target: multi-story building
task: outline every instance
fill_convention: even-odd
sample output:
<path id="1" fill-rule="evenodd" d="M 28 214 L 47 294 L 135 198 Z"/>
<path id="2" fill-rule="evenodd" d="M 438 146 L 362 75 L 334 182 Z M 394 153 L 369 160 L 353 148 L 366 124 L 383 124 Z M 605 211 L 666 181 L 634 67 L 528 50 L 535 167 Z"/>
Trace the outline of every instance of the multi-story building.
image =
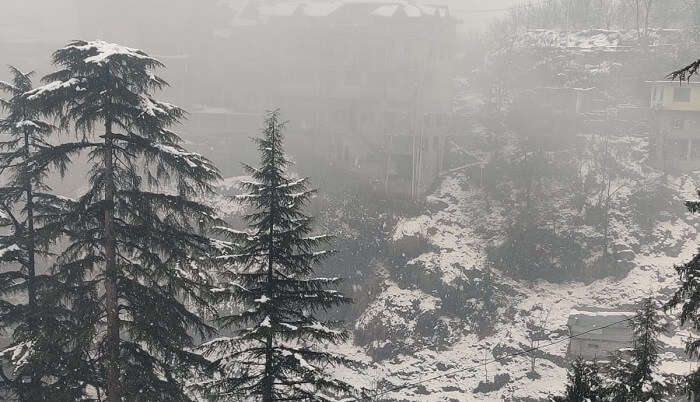
<path id="1" fill-rule="evenodd" d="M 654 134 L 651 139 L 654 161 L 665 171 L 687 171 L 700 169 L 700 82 L 655 81 L 648 83 L 651 89 L 650 94 L 650 107 L 653 113 L 654 129 Z"/>
<path id="2" fill-rule="evenodd" d="M 168 69 L 158 72 L 173 85 L 163 95 L 164 99 L 184 107 L 190 114 L 181 131 L 191 148 L 211 158 L 228 174 L 237 174 L 240 161 L 250 162 L 254 151 L 248 138 L 257 135 L 264 110 L 278 108 L 290 122 L 287 137 L 290 150 L 298 160 L 305 160 L 313 154 L 341 169 L 372 187 L 395 196 L 415 199 L 426 193 L 440 170 L 445 152 L 445 137 L 450 133 L 454 82 L 453 66 L 456 21 L 445 7 L 416 5 L 403 0 L 240 0 L 233 9 L 225 2 L 176 1 L 159 0 L 152 2 L 95 0 L 88 2 L 66 0 L 60 11 L 73 17 L 72 34 L 56 38 L 56 43 L 42 44 L 41 59 L 48 61 L 49 53 L 72 37 L 107 40 L 142 49 L 164 62 Z M 10 51 L 12 62 L 29 69 L 36 63 L 25 62 L 20 50 L 27 46 L 14 46 Z M 166 18 L 159 25 L 147 23 L 157 18 Z M 167 18 L 161 14 L 167 7 Z"/>
<path id="3" fill-rule="evenodd" d="M 350 0 L 342 1 L 272 1 L 252 0 L 239 12 L 229 33 L 233 47 L 231 51 L 240 57 L 231 64 L 229 90 L 224 89 L 220 101 L 238 112 L 253 112 L 279 106 L 290 121 L 290 141 L 300 140 L 308 143 L 308 148 L 332 163 L 369 178 L 369 185 L 396 196 L 418 198 L 428 190 L 441 168 L 445 150 L 445 138 L 450 132 L 453 95 L 453 60 L 456 23 L 446 7 L 413 5 L 403 1 Z"/>

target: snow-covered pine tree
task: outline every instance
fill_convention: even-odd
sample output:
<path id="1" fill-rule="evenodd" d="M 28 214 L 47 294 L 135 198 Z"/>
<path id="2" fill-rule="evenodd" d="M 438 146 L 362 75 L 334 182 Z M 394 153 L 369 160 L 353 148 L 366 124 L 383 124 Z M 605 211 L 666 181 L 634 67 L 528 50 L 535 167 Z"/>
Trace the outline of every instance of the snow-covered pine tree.
<path id="1" fill-rule="evenodd" d="M 76 401 L 82 394 L 77 375 L 86 357 L 81 343 L 86 337 L 80 332 L 86 328 L 78 322 L 89 322 L 91 316 L 84 311 L 79 321 L 62 302 L 79 296 L 74 289 L 68 290 L 58 276 L 47 269 L 39 269 L 37 259 L 48 255 L 50 246 L 61 234 L 60 215 L 70 207 L 70 201 L 47 193 L 50 189 L 43 183 L 46 173 L 46 169 L 34 170 L 32 158 L 39 152 L 50 152 L 52 146 L 45 140 L 55 127 L 43 121 L 37 108 L 22 95 L 32 89 L 32 73 L 24 73 L 10 65 L 11 82 L 0 82 L 0 89 L 9 96 L 0 100 L 0 106 L 7 114 L 0 121 L 0 133 L 4 137 L 0 145 L 0 169 L 7 179 L 0 188 L 0 226 L 3 230 L 0 236 L 0 260 L 4 268 L 0 274 L 0 327 L 12 333 L 11 345 L 1 353 L 9 363 L 10 373 L 0 372 L 2 390 L 24 401 L 54 400 L 59 401 Z"/>
<path id="2" fill-rule="evenodd" d="M 260 168 L 244 165 L 253 179 L 242 183 L 248 193 L 237 198 L 251 210 L 246 217 L 250 230 L 243 232 L 219 228 L 239 249 L 236 254 L 220 257 L 230 265 L 222 275 L 224 280 L 220 295 L 241 304 L 240 311 L 219 318 L 222 327 L 233 330 L 236 336 L 216 339 L 202 346 L 205 355 L 212 358 L 219 370 L 219 374 L 198 388 L 215 400 L 260 400 L 265 402 L 286 400 L 327 401 L 336 396 L 349 394 L 353 389 L 327 372 L 328 366 L 350 364 L 349 360 L 339 354 L 329 351 L 328 345 L 338 344 L 348 338 L 347 332 L 338 328 L 340 323 L 321 318 L 328 310 L 352 301 L 335 289 L 340 282 L 338 278 L 313 278 L 313 266 L 329 255 L 329 251 L 318 249 L 329 242 L 329 235 L 311 236 L 313 220 L 302 211 L 312 194 L 306 178 L 292 179 L 286 170 L 291 163 L 283 151 L 283 129 L 285 125 L 280 119 L 279 111 L 271 111 L 266 117 L 262 137 L 254 139 L 260 152 Z"/>
<path id="3" fill-rule="evenodd" d="M 634 317 L 631 322 L 633 329 L 633 346 L 628 354 L 617 354 L 611 359 L 610 368 L 610 380 L 607 386 L 609 398 L 613 401 L 660 401 L 666 393 L 665 387 L 654 375 L 659 362 L 659 336 L 666 331 L 666 325 L 659 313 L 662 309 L 653 298 L 645 298 L 641 302 Z"/>
<path id="4" fill-rule="evenodd" d="M 630 376 L 630 382 L 631 392 L 635 400 L 654 401 L 659 401 L 664 394 L 664 386 L 654 378 L 654 372 L 659 363 L 659 336 L 666 332 L 667 325 L 659 313 L 663 310 L 652 297 L 643 299 L 632 322 L 634 332 L 633 362 L 635 369 Z"/>
<path id="5" fill-rule="evenodd" d="M 693 76 L 697 74 L 700 69 L 700 59 L 695 61 L 694 61 L 686 66 L 672 72 L 668 74 L 667 78 L 673 80 L 685 81 L 689 81 Z"/>
<path id="6" fill-rule="evenodd" d="M 572 366 L 567 374 L 568 382 L 566 386 L 566 392 L 564 397 L 558 397 L 554 399 L 563 402 L 597 402 L 602 401 L 602 380 L 599 373 L 599 368 L 596 361 L 588 362 L 579 356 L 573 363 Z"/>
<path id="7" fill-rule="evenodd" d="M 74 278 L 85 278 L 94 285 L 99 298 L 92 303 L 106 319 L 98 325 L 94 351 L 98 372 L 105 375 L 91 385 L 106 392 L 106 401 L 187 401 L 183 388 L 184 375 L 194 367 L 206 364 L 206 359 L 188 349 L 193 343 L 192 333 L 207 337 L 212 328 L 191 310 L 196 306 L 209 308 L 209 278 L 195 257 L 209 252 L 211 241 L 195 232 L 198 223 L 212 221 L 212 209 L 193 200 L 193 196 L 205 196 L 212 192 L 211 181 L 220 178 L 218 171 L 208 160 L 181 147 L 179 136 L 169 129 L 183 117 L 184 111 L 176 106 L 154 100 L 152 93 L 168 84 L 152 72 L 162 63 L 142 51 L 101 41 L 75 41 L 53 53 L 53 62 L 62 68 L 44 78 L 46 85 L 26 93 L 27 99 L 41 104 L 46 112 L 59 117 L 62 125 L 75 127 L 78 140 L 57 145 L 51 152 L 39 154 L 35 159 L 38 167 L 56 165 L 63 171 L 72 156 L 83 151 L 88 151 L 90 169 L 88 188 L 64 220 L 70 231 L 70 244 L 60 257 L 63 269 Z"/>
<path id="8" fill-rule="evenodd" d="M 675 267 L 680 279 L 680 286 L 676 291 L 665 307 L 669 310 L 681 306 L 679 314 L 681 325 L 690 324 L 694 330 L 700 330 L 700 253 L 695 255 L 692 259 L 684 264 Z M 690 341 L 686 345 L 686 353 L 692 358 L 697 358 L 700 354 L 700 339 L 695 339 Z M 700 368 L 694 374 L 688 377 L 689 385 L 689 389 L 700 389 Z M 687 209 L 694 214 L 700 212 L 700 201 L 696 200 L 690 200 L 685 203 Z M 698 196 L 700 199 L 700 191 L 698 191 Z"/>

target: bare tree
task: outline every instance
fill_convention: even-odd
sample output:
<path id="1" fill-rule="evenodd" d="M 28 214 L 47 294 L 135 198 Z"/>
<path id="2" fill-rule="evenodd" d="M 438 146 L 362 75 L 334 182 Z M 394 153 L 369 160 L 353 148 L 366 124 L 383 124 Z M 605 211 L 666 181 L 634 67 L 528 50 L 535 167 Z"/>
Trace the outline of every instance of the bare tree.
<path id="1" fill-rule="evenodd" d="M 610 229 L 610 212 L 615 194 L 626 185 L 621 184 L 613 189 L 613 184 L 615 176 L 612 164 L 613 160 L 609 145 L 609 137 L 605 136 L 601 139 L 600 148 L 600 158 L 596 161 L 598 165 L 600 181 L 600 189 L 599 189 L 597 206 L 601 213 L 601 217 L 603 229 L 602 254 L 604 261 L 608 261 L 609 257 Z"/>
<path id="2" fill-rule="evenodd" d="M 535 304 L 530 311 L 530 315 L 526 321 L 526 330 L 530 345 L 531 373 L 532 374 L 536 375 L 536 356 L 535 351 L 540 345 L 541 340 L 546 339 L 546 331 L 547 325 L 551 311 L 551 307 L 545 310 L 541 304 Z"/>

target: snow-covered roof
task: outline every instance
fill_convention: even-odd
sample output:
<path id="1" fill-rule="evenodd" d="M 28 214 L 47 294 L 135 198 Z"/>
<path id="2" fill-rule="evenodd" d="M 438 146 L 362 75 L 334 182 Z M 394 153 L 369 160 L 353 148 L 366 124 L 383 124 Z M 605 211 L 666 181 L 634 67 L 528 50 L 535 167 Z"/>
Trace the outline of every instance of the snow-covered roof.
<path id="1" fill-rule="evenodd" d="M 356 13 L 356 7 L 361 7 L 368 17 L 385 18 L 403 17 L 412 18 L 434 17 L 446 19 L 452 19 L 448 7 L 428 4 L 416 4 L 403 0 L 248 0 L 247 4 L 240 9 L 234 22 L 235 25 L 250 25 L 270 18 L 300 16 L 304 17 L 319 18 L 342 14 L 344 9 L 348 9 L 348 13 Z M 351 12 L 349 8 L 355 8 Z"/>
<path id="2" fill-rule="evenodd" d="M 576 92 L 588 92 L 592 91 L 596 89 L 595 87 L 579 88 L 581 87 L 560 87 L 544 86 L 546 87 L 541 87 L 541 89 L 549 91 L 555 91 Z"/>
<path id="3" fill-rule="evenodd" d="M 125 58 L 148 60 L 156 61 L 155 59 L 149 56 L 139 49 L 131 48 L 116 44 L 99 40 L 81 43 L 79 42 L 66 46 L 66 49 L 75 49 L 94 54 L 84 59 L 85 63 L 103 64 L 109 62 L 110 59 L 118 57 Z"/>
<path id="4" fill-rule="evenodd" d="M 624 311 L 591 311 L 572 309 L 570 312 L 567 324 L 569 326 L 597 328 L 606 327 L 614 327 L 618 328 L 630 326 L 629 321 L 635 314 L 634 312 Z"/>

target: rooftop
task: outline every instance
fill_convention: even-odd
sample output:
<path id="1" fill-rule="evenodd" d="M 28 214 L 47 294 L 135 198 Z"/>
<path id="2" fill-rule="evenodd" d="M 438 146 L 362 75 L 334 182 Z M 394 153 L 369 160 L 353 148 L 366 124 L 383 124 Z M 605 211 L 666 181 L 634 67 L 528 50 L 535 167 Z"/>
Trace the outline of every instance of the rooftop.
<path id="1" fill-rule="evenodd" d="M 617 311 L 590 311 L 573 309 L 570 313 L 567 324 L 569 327 L 574 326 L 581 327 L 594 328 L 611 327 L 620 328 L 629 327 L 630 325 L 628 320 L 634 316 L 635 312 Z"/>
<path id="2" fill-rule="evenodd" d="M 236 18 L 235 24 L 248 25 L 263 22 L 271 18 L 292 17 L 321 18 L 331 17 L 344 18 L 356 18 L 361 16 L 368 18 L 406 18 L 410 19 L 433 18 L 452 20 L 448 7 L 444 6 L 412 3 L 405 0 L 260 0 L 248 0 L 246 4 L 241 8 Z"/>

